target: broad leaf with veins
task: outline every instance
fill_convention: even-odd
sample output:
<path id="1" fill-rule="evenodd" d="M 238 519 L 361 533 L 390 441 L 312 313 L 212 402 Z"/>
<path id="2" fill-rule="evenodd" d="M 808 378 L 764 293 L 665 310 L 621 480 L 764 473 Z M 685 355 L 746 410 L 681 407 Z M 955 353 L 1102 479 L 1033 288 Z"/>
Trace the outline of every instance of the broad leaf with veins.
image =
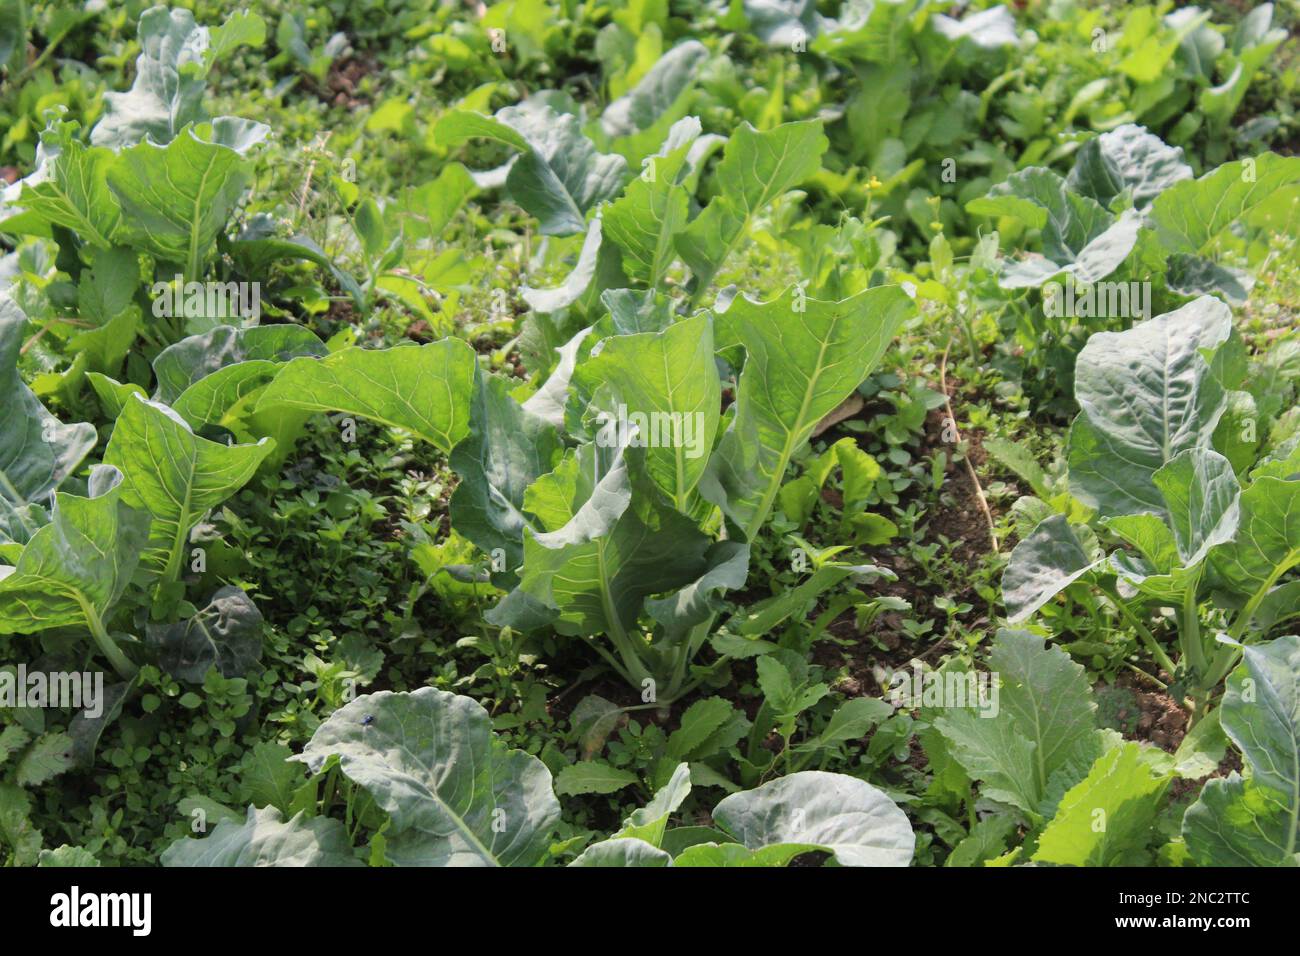
<path id="1" fill-rule="evenodd" d="M 1300 197 L 1300 157 L 1284 157 L 1268 152 L 1250 160 L 1250 175 L 1246 175 L 1246 160 L 1222 165 L 1196 180 L 1186 179 L 1166 190 L 1152 203 L 1151 214 L 1160 243 L 1170 253 L 1208 254 L 1234 223 L 1244 219 L 1248 221 L 1257 214 L 1271 207 L 1280 208 Z"/>
<path id="2" fill-rule="evenodd" d="M 770 853 L 779 848 L 792 856 L 795 852 L 828 851 L 842 866 L 909 866 L 913 857 L 915 837 L 906 815 L 883 791 L 850 775 L 805 770 L 773 780 L 755 789 L 726 796 L 713 811 L 714 821 L 752 853 Z"/>
<path id="3" fill-rule="evenodd" d="M 497 111 L 494 118 L 466 111 L 451 111 L 438 120 L 434 134 L 441 145 L 451 147 L 475 138 L 490 138 L 520 151 L 520 155 L 513 159 L 504 183 L 515 201 L 540 221 L 541 232 L 546 235 L 569 235 L 585 229 L 585 213 L 602 200 L 611 199 L 620 189 L 626 173 L 626 160 L 622 156 L 601 154 L 582 133 L 578 116 L 558 113 L 542 102 L 529 101 Z"/>
<path id="4" fill-rule="evenodd" d="M 1199 565 L 1214 546 L 1230 542 L 1238 531 L 1240 487 L 1228 460 L 1210 448 L 1193 447 L 1177 455 L 1153 474 L 1152 478 L 1164 500 L 1181 563 L 1186 569 Z"/>
<path id="5" fill-rule="evenodd" d="M 187 278 L 197 278 L 214 248 L 215 242 L 241 197 L 251 175 L 250 163 L 237 151 L 211 137 L 217 130 L 202 128 L 187 127 L 164 147 L 146 140 L 124 150 L 108 170 L 108 183 L 123 208 L 121 237 L 165 261 L 183 266 Z M 248 131 L 254 142 L 266 133 L 267 127 Z M 247 135 L 240 142 L 246 145 L 249 140 Z"/>
<path id="6" fill-rule="evenodd" d="M 368 418 L 392 427 L 403 428 L 447 453 L 469 433 L 469 417 L 477 366 L 474 350 L 462 340 L 447 339 L 421 346 L 401 346 L 380 350 L 350 347 L 321 358 L 297 357 L 281 370 L 259 399 L 258 411 L 282 405 L 313 411 L 336 411 Z"/>
<path id="7" fill-rule="evenodd" d="M 1288 571 L 1300 565 L 1300 479 L 1285 480 L 1271 475 L 1260 475 L 1240 494 L 1240 519 L 1235 539 L 1221 544 L 1211 554 L 1211 565 L 1217 585 L 1246 597 L 1251 610 L 1255 609 Z"/>
<path id="8" fill-rule="evenodd" d="M 231 50 L 242 45 L 261 46 L 265 39 L 265 23 L 257 14 L 237 10 L 220 26 L 212 30 L 198 25 L 191 11 L 157 6 L 144 11 L 139 20 L 140 54 L 136 61 L 136 77 L 131 90 L 125 93 L 108 92 L 104 94 L 104 114 L 90 134 L 94 145 L 120 149 L 150 139 L 157 144 L 167 144 L 189 123 L 205 122 L 208 117 L 201 104 L 210 65 Z"/>
<path id="9" fill-rule="evenodd" d="M 1043 816 L 1053 790 L 1062 792 L 1082 779 L 1101 750 L 1094 722 L 1094 706 L 1085 670 L 1058 647 L 1047 648 L 1042 638 L 1024 631 L 1002 630 L 997 634 L 989 658 L 989 670 L 1000 683 L 999 709 L 996 715 L 983 715 L 976 707 L 946 708 L 936 722 L 954 757 L 971 779 L 982 782 L 984 796 L 1013 805 L 1034 817 Z"/>
<path id="10" fill-rule="evenodd" d="M 1244 779 L 1234 772 L 1225 779 L 1208 780 L 1199 798 L 1183 817 L 1182 833 L 1193 859 L 1201 866 L 1294 866 L 1300 863 L 1300 637 L 1288 636 L 1257 647 L 1245 647 L 1243 663 L 1229 679 L 1221 711 L 1222 728 L 1240 750 L 1251 775 Z"/>
<path id="11" fill-rule="evenodd" d="M 1041 834 L 1033 860 L 1058 865 L 1089 866 L 1149 865 L 1151 860 L 1146 848 L 1170 776 L 1156 773 L 1142 755 L 1142 746 L 1132 741 L 1114 748 L 1099 758 L 1084 779 L 1065 793 L 1053 818 Z M 1105 827 L 1097 827 L 1097 820 L 1105 820 Z"/>
<path id="12" fill-rule="evenodd" d="M 691 789 L 689 764 L 682 763 L 648 805 L 632 814 L 612 837 L 592 845 L 570 866 L 583 867 L 782 867 L 803 853 L 827 852 L 842 866 L 909 866 L 916 839 L 907 816 L 886 793 L 863 781 L 845 774 L 811 771 L 796 772 L 749 790 L 726 796 L 713 810 L 714 827 L 667 828 L 669 815 L 676 811 Z M 693 830 L 689 843 L 673 838 Z"/>
<path id="13" fill-rule="evenodd" d="M 264 362 L 277 366 L 299 356 L 325 357 L 329 352 L 312 331 L 300 326 L 287 324 L 238 328 L 228 325 L 218 326 L 204 333 L 190 336 L 162 350 L 153 360 L 152 365 L 158 384 L 155 399 L 172 405 L 186 391 L 200 381 L 223 369 L 248 363 Z"/>
<path id="14" fill-rule="evenodd" d="M 152 516 L 146 561 L 151 568 L 171 580 L 177 574 L 190 530 L 205 512 L 226 500 L 247 483 L 275 444 L 267 438 L 255 444 L 226 445 L 197 436 L 185 421 L 169 407 L 134 396 L 129 399 L 118 418 L 104 456 L 106 463 L 119 467 L 126 475 L 123 491 L 124 502 L 147 511 Z"/>
<path id="15" fill-rule="evenodd" d="M 530 522 L 523 509 L 526 490 L 536 479 L 552 469 L 563 447 L 555 427 L 524 408 L 510 396 L 506 379 L 480 373 L 473 408 L 471 434 L 454 449 L 449 462 L 461 479 L 450 501 L 452 522 L 457 531 L 488 554 L 500 547 L 506 555 L 506 570 L 516 570 L 523 556 L 523 535 Z"/>
<path id="16" fill-rule="evenodd" d="M 766 131 L 758 131 L 747 122 L 741 124 L 729 139 L 716 171 L 720 192 L 674 241 L 678 252 L 694 274 L 697 295 L 710 285 L 715 274 L 746 233 L 753 217 L 771 202 L 815 173 L 828 146 L 820 119 L 786 123 Z"/>
<path id="17" fill-rule="evenodd" d="M 1127 190 L 1135 207 L 1144 208 L 1156 197 L 1176 183 L 1193 178 L 1192 168 L 1183 160 L 1183 148 L 1168 146 L 1143 127 L 1132 124 L 1125 124 L 1089 140 L 1079 151 L 1067 180 L 1071 188 L 1092 198 L 1107 207 L 1114 198 Z"/>
<path id="18" fill-rule="evenodd" d="M 75 137 L 75 124 L 55 123 L 42 134 L 43 161 L 36 171 L 23 181 L 17 203 L 39 219 L 45 227 L 54 226 L 72 230 L 89 242 L 101 248 L 110 248 L 122 224 L 122 212 L 119 201 L 109 188 L 108 176 L 117 159 L 112 152 L 102 147 L 88 147 Z"/>
<path id="19" fill-rule="evenodd" d="M 633 837 L 616 838 L 601 841 L 590 846 L 568 866 L 582 868 L 641 868 L 670 867 L 674 865 L 672 855 L 644 840 Z"/>
<path id="20" fill-rule="evenodd" d="M 230 678 L 247 676 L 261 656 L 263 617 L 251 598 L 240 588 L 226 585 L 215 592 L 207 605 L 191 618 L 172 624 L 163 625 L 149 624 L 147 630 L 148 640 L 159 648 L 160 666 L 172 677 L 200 685 L 213 666 L 222 676 Z"/>
<path id="21" fill-rule="evenodd" d="M 707 313 L 675 323 L 663 331 L 613 336 L 602 340 L 590 358 L 576 370 L 574 382 L 591 393 L 603 385 L 609 392 L 608 429 L 617 427 L 619 407 L 629 416 L 645 416 L 645 434 L 634 438 L 646 446 L 646 472 L 682 511 L 688 510 L 688 498 L 705 471 L 718 426 L 721 388 L 715 362 L 712 323 Z"/>
<path id="22" fill-rule="evenodd" d="M 696 76 L 709 57 L 709 50 L 697 40 L 686 40 L 664 53 L 632 90 L 610 104 L 600 118 L 601 132 L 612 140 L 614 148 L 634 164 L 668 134 L 670 139 L 669 127 L 677 122 L 686 112 Z"/>
<path id="23" fill-rule="evenodd" d="M 717 347 L 741 344 L 747 354 L 738 387 L 735 418 L 720 442 L 700 489 L 706 498 L 720 505 L 748 541 L 753 538 L 768 516 L 793 455 L 807 441 L 819 421 L 850 395 L 875 367 L 903 321 L 913 313 L 915 305 L 899 287 L 879 287 L 838 302 L 803 299 L 792 289 L 768 303 L 756 303 L 746 297 L 737 298 L 717 322 Z"/>
<path id="24" fill-rule="evenodd" d="M 9 295 L 0 293 L 0 499 L 18 511 L 10 517 L 21 520 L 21 509 L 55 491 L 77 468 L 97 442 L 95 427 L 88 423 L 64 424 L 52 415 L 22 380 L 17 365 L 27 318 Z"/>
<path id="25" fill-rule="evenodd" d="M 286 821 L 278 809 L 249 807 L 244 822 L 225 821 L 218 823 L 209 835 L 200 839 L 184 838 L 176 841 L 161 854 L 161 864 L 165 867 L 334 867 L 363 865 L 352 853 L 346 828 L 341 822 L 329 817 L 307 817 L 302 811 Z"/>
<path id="26" fill-rule="evenodd" d="M 969 211 L 987 215 L 1010 215 L 1041 231 L 1042 253 L 1025 259 L 1004 261 L 1000 284 L 1005 288 L 1035 287 L 1058 275 L 1069 275 L 1079 282 L 1090 283 L 1103 279 L 1117 269 L 1134 249 L 1142 219 L 1133 210 L 1126 210 L 1117 217 L 1088 195 L 1072 191 L 1058 174 L 1042 167 L 1031 167 L 1013 174 L 1004 182 L 993 187 L 986 196 L 971 200 L 966 206 Z"/>
<path id="27" fill-rule="evenodd" d="M 122 474 L 114 467 L 98 466 L 91 475 L 88 498 L 59 491 L 50 521 L 33 534 L 10 573 L 0 578 L 0 633 L 32 633 L 56 627 L 75 626 L 87 627 L 118 670 L 129 670 L 129 665 L 108 637 L 103 622 L 125 591 L 138 564 L 149 524 L 148 515 L 127 505 Z"/>
<path id="28" fill-rule="evenodd" d="M 1002 579 L 1003 598 L 1007 608 L 1009 621 L 1015 623 L 1024 620 L 1075 581 L 1085 577 L 1104 561 L 1091 559 L 1083 548 L 1064 515 L 1056 514 L 1043 520 L 1013 550 Z"/>
<path id="29" fill-rule="evenodd" d="M 368 792 L 392 820 L 386 847 L 387 858 L 398 866 L 533 866 L 543 861 L 560 814 L 553 792 L 551 774 L 540 760 L 520 750 L 509 750 L 493 737 L 490 716 L 475 700 L 427 687 L 408 693 L 382 692 L 357 698 L 336 711 L 318 728 L 298 759 L 316 773 L 334 758 L 342 774 Z"/>
<path id="30" fill-rule="evenodd" d="M 1165 503 L 1153 475 L 1185 450 L 1208 447 L 1225 405 L 1224 392 L 1202 351 L 1211 354 L 1228 339 L 1232 327 L 1230 309 L 1216 298 L 1202 297 L 1172 312 L 1163 314 L 1122 332 L 1100 332 L 1091 337 L 1077 359 L 1075 393 L 1082 410 L 1071 429 L 1069 458 L 1071 491 L 1105 516 L 1143 512 L 1165 513 Z"/>
<path id="31" fill-rule="evenodd" d="M 662 502 L 641 473 L 644 467 L 640 449 L 600 448 L 593 443 L 578 447 L 550 474 L 542 476 L 527 490 L 524 505 L 548 531 L 539 533 L 525 532 L 520 591 L 559 612 L 554 626 L 560 633 L 587 636 L 607 634 L 622 653 L 633 646 L 629 635 L 643 609 L 646 597 L 685 585 L 702 573 L 708 540 L 689 519 Z M 622 665 L 640 681 L 644 667 L 624 653 Z"/>
<path id="32" fill-rule="evenodd" d="M 688 116 L 673 125 L 660 151 L 646 160 L 654 178 L 636 177 L 627 187 L 623 195 L 608 207 L 604 215 L 606 234 L 622 251 L 622 265 L 629 275 L 653 287 L 657 285 L 676 256 L 673 239 L 686 225 L 689 209 L 689 193 L 680 181 L 691 149 L 701 133 L 700 120 Z"/>

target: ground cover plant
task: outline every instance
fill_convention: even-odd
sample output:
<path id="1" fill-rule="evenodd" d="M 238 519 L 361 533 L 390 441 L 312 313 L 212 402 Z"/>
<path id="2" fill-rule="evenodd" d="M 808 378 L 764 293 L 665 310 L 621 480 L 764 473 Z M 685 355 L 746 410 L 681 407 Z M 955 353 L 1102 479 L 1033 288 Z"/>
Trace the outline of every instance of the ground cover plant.
<path id="1" fill-rule="evenodd" d="M 470 866 L 675 867 L 1290 866 L 1300 862 L 1300 167 L 1294 3 L 1246 5 L 648 0 L 617 4 L 513 0 L 470 6 L 396 0 L 151 4 L 12 0 L 0 12 L 0 856 L 4 866 Z"/>

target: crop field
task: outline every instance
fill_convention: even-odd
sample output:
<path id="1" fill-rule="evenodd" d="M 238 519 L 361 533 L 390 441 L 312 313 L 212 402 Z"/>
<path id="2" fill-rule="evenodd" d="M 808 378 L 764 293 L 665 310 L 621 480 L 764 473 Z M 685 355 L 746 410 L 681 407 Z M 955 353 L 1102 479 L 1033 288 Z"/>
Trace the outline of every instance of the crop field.
<path id="1" fill-rule="evenodd" d="M 0 0 L 0 867 L 1289 867 L 1300 855 L 1300 3 L 854 0 L 199 0 L 168 7 L 132 0 Z M 49 914 L 53 926 L 89 924 L 75 887 Z"/>

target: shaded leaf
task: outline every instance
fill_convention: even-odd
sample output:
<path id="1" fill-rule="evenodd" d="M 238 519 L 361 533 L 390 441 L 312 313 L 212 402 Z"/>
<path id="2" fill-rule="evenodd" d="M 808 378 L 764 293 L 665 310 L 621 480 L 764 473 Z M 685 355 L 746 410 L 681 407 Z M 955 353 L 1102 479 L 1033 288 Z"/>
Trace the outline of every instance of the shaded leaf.
<path id="1" fill-rule="evenodd" d="M 214 592 L 207 606 L 192 617 L 173 624 L 161 625 L 149 624 L 148 639 L 159 648 L 159 665 L 172 677 L 192 683 L 202 683 L 208 671 L 214 667 L 224 678 L 246 677 L 261 657 L 263 618 L 255 604 L 240 587 L 225 586 Z"/>

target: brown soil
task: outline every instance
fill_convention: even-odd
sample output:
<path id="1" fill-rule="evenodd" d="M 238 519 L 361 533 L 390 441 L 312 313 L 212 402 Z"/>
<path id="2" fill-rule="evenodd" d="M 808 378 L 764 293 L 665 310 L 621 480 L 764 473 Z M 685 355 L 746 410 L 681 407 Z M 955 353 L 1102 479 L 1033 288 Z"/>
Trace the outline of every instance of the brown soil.
<path id="1" fill-rule="evenodd" d="M 433 340 L 433 330 L 425 319 L 421 318 L 410 323 L 405 332 L 406 337 L 419 342 L 425 343 Z"/>
<path id="2" fill-rule="evenodd" d="M 853 611 L 847 611 L 828 626 L 827 632 L 848 645 L 822 641 L 813 646 L 814 663 L 833 668 L 847 663 L 850 673 L 835 689 L 849 696 L 876 696 L 880 692 L 873 669 L 896 669 L 918 655 L 931 660 L 945 651 L 948 642 L 931 635 L 917 643 L 902 628 L 902 613 L 885 611 L 876 618 L 869 635 L 857 628 Z M 944 491 L 951 504 L 940 503 L 928 511 L 921 526 L 928 542 L 941 536 L 952 542 L 951 558 L 970 569 L 979 566 L 992 549 L 987 521 L 980 505 L 979 494 L 964 463 L 953 459 L 950 446 L 942 441 L 947 411 L 940 407 L 929 412 L 917 457 L 927 457 L 942 449 L 948 452 Z M 869 584 L 866 592 L 897 597 L 907 600 L 918 613 L 925 613 L 941 593 L 958 603 L 970 603 L 973 609 L 960 619 L 965 626 L 976 629 L 989 626 L 983 600 L 970 587 L 954 593 L 942 592 L 933 582 L 919 583 L 915 567 L 907 557 L 887 547 L 868 554 L 867 559 L 896 573 L 898 581 Z M 989 459 L 982 445 L 983 431 L 965 431 L 961 436 L 967 443 L 967 453 L 978 474 Z M 822 492 L 822 499 L 834 507 L 842 506 L 842 495 L 829 487 Z M 867 421 L 883 408 L 870 404 L 852 417 Z M 949 375 L 949 397 L 957 395 L 957 385 Z M 836 441 L 836 429 L 830 429 L 826 441 Z M 1000 551 L 1007 552 L 1010 543 L 999 541 Z M 996 521 L 1000 512 L 990 503 Z"/>
<path id="3" fill-rule="evenodd" d="M 358 92 L 363 79 L 378 70 L 377 62 L 367 57 L 349 56 L 333 62 L 326 76 L 324 86 L 317 91 L 321 99 L 335 106 L 352 109 L 368 103 L 367 96 Z"/>
<path id="4" fill-rule="evenodd" d="M 1217 778 L 1224 778 L 1235 772 L 1240 772 L 1242 768 L 1242 761 L 1239 753 L 1230 747 L 1214 772 L 1198 780 L 1192 780 L 1177 778 L 1170 785 L 1169 794 L 1172 801 L 1176 801 L 1185 796 L 1193 797 L 1201 791 L 1205 781 Z"/>
<path id="5" fill-rule="evenodd" d="M 963 563 L 973 564 L 981 560 L 993 547 L 987 520 L 980 502 L 980 494 L 965 464 L 956 462 L 949 453 L 944 485 L 958 499 L 953 507 L 941 507 L 930 516 L 930 522 L 937 532 L 957 543 L 956 555 Z M 942 439 L 947 419 L 947 408 L 937 408 L 928 413 L 925 431 L 925 454 L 930 455 L 941 449 L 951 451 Z M 977 475 L 985 471 L 989 456 L 983 446 L 985 433 L 983 429 L 962 430 L 960 436 L 967 446 L 965 457 L 972 465 Z M 950 402 L 961 398 L 959 384 L 949 373 L 947 377 L 947 394 Z M 996 505 L 988 501 L 989 509 L 995 522 L 1002 516 Z M 998 542 L 1000 551 L 1008 551 L 1007 542 Z M 1018 481 L 1012 477 L 1008 482 L 1019 487 Z"/>
<path id="6" fill-rule="evenodd" d="M 886 647 L 883 651 L 865 633 L 857 628 L 852 611 L 848 611 L 830 624 L 826 630 L 838 641 L 820 641 L 812 645 L 813 664 L 833 670 L 846 665 L 849 673 L 834 685 L 834 690 L 848 697 L 878 697 L 882 692 L 873 669 L 899 667 L 914 655 L 915 645 L 904 642 L 901 636 L 899 615 L 891 612 L 877 618 L 872 636 Z"/>
<path id="7" fill-rule="evenodd" d="M 989 528 L 980 503 L 979 494 L 964 464 L 949 462 L 944 485 L 956 500 L 952 506 L 941 505 L 927 515 L 927 523 L 933 535 L 945 537 L 954 543 L 953 556 L 961 563 L 971 566 L 978 565 L 992 549 Z M 970 433 L 964 436 L 969 442 L 968 455 L 978 475 L 988 457 L 981 444 L 983 435 L 979 433 Z M 989 504 L 995 521 L 999 515 Z M 999 541 L 999 550 L 1005 550 L 1003 543 Z"/>
<path id="8" fill-rule="evenodd" d="M 354 320 L 354 303 L 350 297 L 336 297 L 331 300 L 326 315 L 327 322 L 336 323 L 341 326 L 353 326 L 357 324 Z"/>
<path id="9" fill-rule="evenodd" d="M 1137 676 L 1127 672 L 1118 675 L 1113 685 L 1098 684 L 1094 688 L 1094 695 L 1100 699 L 1104 694 L 1121 701 L 1110 716 L 1125 738 L 1154 745 L 1169 753 L 1174 753 L 1185 737 L 1187 729 L 1187 712 L 1166 693 L 1142 683 Z M 1173 800 L 1199 792 L 1205 780 L 1224 777 L 1242 768 L 1241 755 L 1230 746 L 1215 772 L 1197 780 L 1177 778 L 1170 785 L 1170 795 Z M 1161 673 L 1161 679 L 1168 680 L 1168 675 Z"/>
<path id="10" fill-rule="evenodd" d="M 528 376 L 528 371 L 523 361 L 522 353 L 515 349 L 507 354 L 501 371 L 515 378 L 526 380 Z M 480 335 L 472 339 L 469 343 L 476 353 L 481 356 L 492 357 L 497 351 L 499 346 L 489 335 Z M 421 325 L 424 320 L 420 320 L 407 329 L 407 336 L 414 338 L 413 330 L 420 331 L 417 327 Z"/>
<path id="11" fill-rule="evenodd" d="M 547 709 L 549 715 L 556 720 L 567 720 L 573 710 L 581 700 L 593 694 L 601 697 L 621 707 L 639 706 L 642 702 L 634 689 L 616 678 L 600 677 L 593 680 L 569 685 L 549 698 Z M 640 719 L 652 719 L 657 712 L 654 708 L 637 712 Z M 626 714 L 620 718 L 620 726 L 626 722 Z"/>
<path id="12" fill-rule="evenodd" d="M 1118 675 L 1113 686 L 1124 690 L 1134 700 L 1132 705 L 1121 704 L 1114 713 L 1122 731 L 1128 738 L 1151 743 L 1172 754 L 1181 743 L 1187 731 L 1187 711 L 1165 692 L 1142 683 L 1136 675 L 1125 672 Z"/>

